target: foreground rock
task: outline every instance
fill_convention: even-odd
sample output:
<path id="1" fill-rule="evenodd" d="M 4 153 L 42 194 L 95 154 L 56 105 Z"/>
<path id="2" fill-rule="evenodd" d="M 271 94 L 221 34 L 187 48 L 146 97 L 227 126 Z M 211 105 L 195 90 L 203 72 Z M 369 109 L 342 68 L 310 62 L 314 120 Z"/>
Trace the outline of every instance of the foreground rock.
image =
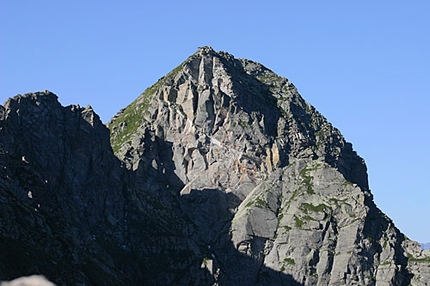
<path id="1" fill-rule="evenodd" d="M 56 285 L 47 280 L 44 276 L 34 275 L 33 276 L 17 278 L 12 281 L 8 282 L 2 282 L 1 281 L 0 286 L 54 286 Z"/>
<path id="2" fill-rule="evenodd" d="M 375 205 L 368 184 L 365 163 L 332 125 L 299 95 L 293 84 L 257 63 L 204 47 L 148 89 L 108 123 L 111 135 L 91 109 L 77 106 L 62 107 L 51 92 L 29 94 L 11 99 L 0 110 L 0 166 L 4 171 L 0 177 L 0 208 L 10 222 L 1 225 L 2 252 L 8 257 L 0 260 L 0 278 L 8 279 L 33 273 L 42 273 L 58 284 L 104 284 L 109 282 L 120 285 L 183 285 L 423 285 L 430 282 L 430 257 L 418 244 L 407 239 Z M 77 273 L 67 273 L 73 267 Z"/>

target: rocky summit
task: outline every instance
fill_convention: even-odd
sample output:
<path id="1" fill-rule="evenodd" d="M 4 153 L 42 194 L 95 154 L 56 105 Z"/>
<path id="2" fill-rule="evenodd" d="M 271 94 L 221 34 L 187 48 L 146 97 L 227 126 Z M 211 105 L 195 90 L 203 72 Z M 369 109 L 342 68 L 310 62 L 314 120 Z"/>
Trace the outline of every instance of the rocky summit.
<path id="1" fill-rule="evenodd" d="M 119 112 L 105 126 L 91 107 L 61 106 L 56 95 L 48 91 L 17 95 L 0 107 L 0 280 L 11 280 L 17 277 L 40 274 L 59 285 L 430 285 L 430 254 L 399 231 L 390 219 L 376 207 L 368 184 L 366 165 L 340 133 L 311 105 L 301 97 L 292 83 L 258 63 L 203 47 L 143 92 L 135 101 Z"/>

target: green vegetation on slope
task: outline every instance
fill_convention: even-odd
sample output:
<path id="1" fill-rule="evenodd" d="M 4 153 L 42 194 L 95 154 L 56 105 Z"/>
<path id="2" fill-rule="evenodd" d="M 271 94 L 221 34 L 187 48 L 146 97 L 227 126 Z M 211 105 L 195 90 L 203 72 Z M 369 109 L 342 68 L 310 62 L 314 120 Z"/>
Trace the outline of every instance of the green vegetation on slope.
<path id="1" fill-rule="evenodd" d="M 123 144 L 131 140 L 133 135 L 137 133 L 139 126 L 141 126 L 144 121 L 144 115 L 148 112 L 157 91 L 164 84 L 172 80 L 181 69 L 184 64 L 184 62 L 177 67 L 165 76 L 161 78 L 153 85 L 148 88 L 134 101 L 123 110 L 120 115 L 111 122 L 108 127 L 109 127 L 111 135 L 111 144 L 114 152 L 117 154 Z"/>

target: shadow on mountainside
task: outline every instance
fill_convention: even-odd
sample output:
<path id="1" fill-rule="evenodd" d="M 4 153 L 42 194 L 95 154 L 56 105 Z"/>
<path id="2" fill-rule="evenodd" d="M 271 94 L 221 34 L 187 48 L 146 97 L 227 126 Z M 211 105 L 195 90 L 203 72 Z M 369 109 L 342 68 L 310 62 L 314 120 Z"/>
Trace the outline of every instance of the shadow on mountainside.
<path id="1" fill-rule="evenodd" d="M 265 268 L 252 259 L 237 252 L 228 237 L 231 215 L 225 208 L 224 201 L 235 201 L 232 197 L 219 190 L 192 191 L 190 195 L 178 196 L 183 184 L 174 173 L 172 144 L 159 140 L 147 142 L 147 149 L 136 171 L 126 171 L 110 149 L 108 131 L 96 117 L 91 125 L 85 118 L 93 115 L 90 111 L 74 107 L 61 107 L 53 96 L 39 95 L 32 97 L 20 97 L 16 107 L 20 112 L 14 112 L 5 120 L 0 120 L 0 164 L 4 171 L 0 173 L 0 207 L 2 215 L 0 227 L 0 280 L 9 280 L 22 276 L 40 273 L 59 285 L 103 285 L 107 283 L 122 285 L 212 285 L 216 278 L 224 285 L 256 285 L 259 271 Z M 293 281 L 290 276 L 267 269 L 271 276 L 279 276 L 280 281 Z M 212 258 L 212 254 L 218 256 L 214 262 L 214 268 L 201 266 L 205 259 Z M 246 275 L 250 268 L 253 272 L 251 281 Z M 205 220 L 196 220 L 200 212 Z M 193 203 L 208 200 L 210 204 Z M 213 243 L 212 253 L 207 247 Z M 220 269 L 219 273 L 210 273 L 215 269 Z M 221 223 L 216 221 L 221 218 L 227 218 Z"/>
<path id="2" fill-rule="evenodd" d="M 253 237 L 253 243 L 252 256 L 246 254 L 238 251 L 237 246 L 233 245 L 231 238 L 229 233 L 233 216 L 232 210 L 240 204 L 240 200 L 236 196 L 231 193 L 226 193 L 219 189 L 205 189 L 201 190 L 193 190 L 188 194 L 179 197 L 182 209 L 184 213 L 194 226 L 195 232 L 190 238 L 200 245 L 200 249 L 203 250 L 197 260 L 211 275 L 219 285 L 303 285 L 294 280 L 292 275 L 273 270 L 263 265 L 265 238 Z"/>
<path id="3" fill-rule="evenodd" d="M 370 238 L 373 242 L 370 248 L 362 255 L 368 257 L 369 261 L 368 265 L 374 265 L 377 263 L 372 260 L 376 258 L 375 253 L 383 253 L 383 248 L 390 247 L 394 253 L 393 257 L 395 261 L 393 261 L 396 265 L 395 280 L 398 285 L 411 285 L 411 281 L 414 275 L 407 270 L 409 258 L 405 255 L 406 253 L 402 245 L 405 241 L 405 235 L 400 232 L 400 230 L 395 227 L 393 222 L 383 214 L 373 201 L 368 198 L 367 206 L 369 206 L 369 213 L 366 219 L 365 225 L 363 232 L 364 237 Z M 385 236 L 396 237 L 397 239 L 388 243 Z M 380 244 L 385 240 L 384 245 Z"/>
<path id="4" fill-rule="evenodd" d="M 133 244 L 140 245 L 133 252 L 141 258 L 141 262 L 143 282 L 149 285 L 211 285 L 216 282 L 222 285 L 301 285 L 290 275 L 267 268 L 263 264 L 263 254 L 265 239 L 256 237 L 254 245 L 261 246 L 261 249 L 253 249 L 254 253 L 259 253 L 252 257 L 238 251 L 237 246 L 233 245 L 229 233 L 233 216 L 233 210 L 238 207 L 241 202 L 238 197 L 219 188 L 193 189 L 187 194 L 179 194 L 185 184 L 174 174 L 172 143 L 164 141 L 157 137 L 155 140 L 143 139 L 144 152 L 138 168 L 132 173 L 133 181 L 138 183 L 135 189 L 138 205 L 136 215 L 142 215 L 134 220 L 133 224 L 135 229 L 140 229 L 142 240 Z"/>
<path id="5" fill-rule="evenodd" d="M 100 284 L 104 281 L 120 284 L 130 281 L 129 269 L 135 269 L 133 261 L 128 268 L 121 268 L 120 264 L 128 252 L 121 247 L 124 243 L 123 236 L 126 228 L 124 215 L 126 211 L 127 192 L 122 181 L 123 171 L 118 160 L 112 152 L 109 142 L 109 132 L 89 106 L 85 109 L 75 105 L 62 107 L 54 94 L 46 92 L 14 97 L 7 102 L 7 115 L 0 118 L 0 209 L 1 216 L 0 227 L 0 280 L 10 280 L 19 276 L 41 273 L 60 285 L 70 285 L 82 283 Z"/>

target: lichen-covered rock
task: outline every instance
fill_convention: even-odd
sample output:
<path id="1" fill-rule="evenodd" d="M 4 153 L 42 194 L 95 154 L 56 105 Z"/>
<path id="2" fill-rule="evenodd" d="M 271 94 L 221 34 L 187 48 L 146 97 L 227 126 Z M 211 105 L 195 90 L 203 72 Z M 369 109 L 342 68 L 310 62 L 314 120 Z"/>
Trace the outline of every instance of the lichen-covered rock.
<path id="1" fill-rule="evenodd" d="M 293 84 L 257 63 L 203 47 L 179 66 L 150 87 L 131 104 L 117 113 L 107 125 L 111 132 L 103 125 L 91 107 L 81 108 L 77 106 L 62 107 L 51 92 L 29 94 L 11 99 L 0 110 L 0 166 L 4 171 L 0 176 L 0 210 L 8 219 L 0 224 L 1 251 L 5 258 L 0 258 L 0 280 L 33 273 L 42 273 L 57 284 L 200 285 L 423 285 L 429 284 L 429 254 L 404 236 L 375 205 L 368 184 L 365 163 L 332 125 L 299 95 Z M 78 270 L 72 275 L 66 271 L 72 268 Z"/>

